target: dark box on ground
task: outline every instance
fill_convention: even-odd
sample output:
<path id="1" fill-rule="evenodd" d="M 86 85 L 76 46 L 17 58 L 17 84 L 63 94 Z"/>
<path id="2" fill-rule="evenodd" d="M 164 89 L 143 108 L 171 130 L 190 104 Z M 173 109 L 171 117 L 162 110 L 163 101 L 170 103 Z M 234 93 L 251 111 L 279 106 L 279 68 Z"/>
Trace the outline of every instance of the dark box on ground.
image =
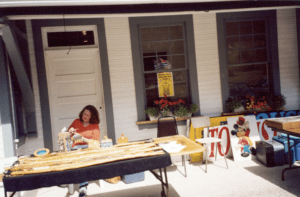
<path id="1" fill-rule="evenodd" d="M 281 143 L 274 141 L 256 141 L 256 156 L 257 160 L 263 164 L 268 167 L 272 167 L 277 166 L 284 165 L 285 161 L 285 156 L 284 147 Z"/>

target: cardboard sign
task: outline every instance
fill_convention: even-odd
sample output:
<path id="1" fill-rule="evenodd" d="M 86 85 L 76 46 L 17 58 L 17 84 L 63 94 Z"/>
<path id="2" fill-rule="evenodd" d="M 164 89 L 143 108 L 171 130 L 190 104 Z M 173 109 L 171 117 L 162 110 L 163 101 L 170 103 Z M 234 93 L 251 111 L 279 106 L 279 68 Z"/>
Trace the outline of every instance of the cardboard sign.
<path id="1" fill-rule="evenodd" d="M 256 152 L 255 142 L 260 140 L 255 116 L 245 116 L 241 117 L 232 117 L 227 119 L 229 131 L 230 133 L 231 145 L 233 156 L 233 157 L 235 161 L 244 160 L 256 159 L 256 158 L 253 153 L 254 151 Z"/>
<path id="2" fill-rule="evenodd" d="M 223 125 L 219 126 L 209 127 L 209 131 L 206 130 L 208 129 L 204 129 L 204 136 L 212 137 L 216 137 L 223 140 L 222 141 L 223 151 L 220 144 L 216 147 L 215 143 L 211 143 L 210 147 L 209 145 L 208 148 L 209 158 L 214 158 L 215 156 L 215 154 L 217 154 L 217 158 L 223 158 L 224 156 L 227 157 L 231 155 L 231 154 L 230 135 L 228 126 L 227 125 Z M 214 149 L 217 148 L 217 150 Z"/>
<path id="3" fill-rule="evenodd" d="M 164 97 L 164 95 L 173 96 L 174 96 L 174 90 L 173 79 L 172 72 L 165 72 L 161 73 L 157 73 L 158 89 L 159 93 L 159 97 Z"/>

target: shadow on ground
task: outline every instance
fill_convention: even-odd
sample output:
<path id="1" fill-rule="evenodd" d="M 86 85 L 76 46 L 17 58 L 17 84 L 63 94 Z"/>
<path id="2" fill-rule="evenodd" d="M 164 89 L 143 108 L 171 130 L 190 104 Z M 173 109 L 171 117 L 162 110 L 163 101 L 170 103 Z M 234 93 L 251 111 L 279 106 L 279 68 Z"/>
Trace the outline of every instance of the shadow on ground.
<path id="1" fill-rule="evenodd" d="M 284 174 L 284 180 L 283 182 L 281 178 L 282 176 L 282 171 L 283 169 L 288 167 L 288 163 L 283 166 L 267 167 L 263 165 L 260 162 L 256 161 L 255 162 L 260 165 L 259 166 L 247 167 L 245 167 L 245 169 L 254 174 L 274 184 L 283 189 L 296 196 L 300 196 L 300 188 L 299 184 L 300 180 L 300 169 L 287 170 Z"/>
<path id="2" fill-rule="evenodd" d="M 118 191 L 102 193 L 100 194 L 88 195 L 88 197 L 131 197 L 157 197 L 161 196 L 162 187 L 161 184 L 157 184 L 157 185 L 146 186 L 137 188 L 125 189 Z M 173 185 L 169 184 L 169 188 L 170 196 L 175 197 L 180 197 L 180 196 L 172 186 Z"/>

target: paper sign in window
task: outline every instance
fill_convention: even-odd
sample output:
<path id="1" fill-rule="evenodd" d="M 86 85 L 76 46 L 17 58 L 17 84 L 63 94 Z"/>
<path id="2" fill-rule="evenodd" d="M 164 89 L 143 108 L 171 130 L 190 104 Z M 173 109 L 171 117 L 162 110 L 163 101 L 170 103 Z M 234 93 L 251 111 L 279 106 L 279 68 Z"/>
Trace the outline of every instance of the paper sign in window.
<path id="1" fill-rule="evenodd" d="M 161 73 L 157 73 L 158 85 L 159 97 L 164 97 L 164 95 L 170 96 L 174 96 L 174 90 L 173 79 L 172 72 L 163 72 Z"/>

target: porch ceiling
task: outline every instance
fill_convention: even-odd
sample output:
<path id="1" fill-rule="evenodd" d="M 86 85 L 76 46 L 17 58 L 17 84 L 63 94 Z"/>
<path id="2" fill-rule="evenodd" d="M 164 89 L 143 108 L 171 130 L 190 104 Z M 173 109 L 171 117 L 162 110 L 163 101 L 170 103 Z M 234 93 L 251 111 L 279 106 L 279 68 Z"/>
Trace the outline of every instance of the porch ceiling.
<path id="1" fill-rule="evenodd" d="M 234 9 L 256 8 L 290 6 L 300 6 L 300 2 L 298 0 L 290 1 L 270 1 L 260 0 L 256 1 L 250 0 L 236 0 L 232 1 L 220 0 L 171 0 L 101 0 L 103 1 L 95 0 L 63 0 L 65 1 L 57 0 L 52 0 L 30 1 L 20 0 L 16 1 L 10 0 L 2 0 L 0 3 L 0 16 L 19 15 L 26 15 L 71 14 L 105 14 L 128 13 L 140 13 L 163 12 L 199 11 L 215 10 Z"/>

